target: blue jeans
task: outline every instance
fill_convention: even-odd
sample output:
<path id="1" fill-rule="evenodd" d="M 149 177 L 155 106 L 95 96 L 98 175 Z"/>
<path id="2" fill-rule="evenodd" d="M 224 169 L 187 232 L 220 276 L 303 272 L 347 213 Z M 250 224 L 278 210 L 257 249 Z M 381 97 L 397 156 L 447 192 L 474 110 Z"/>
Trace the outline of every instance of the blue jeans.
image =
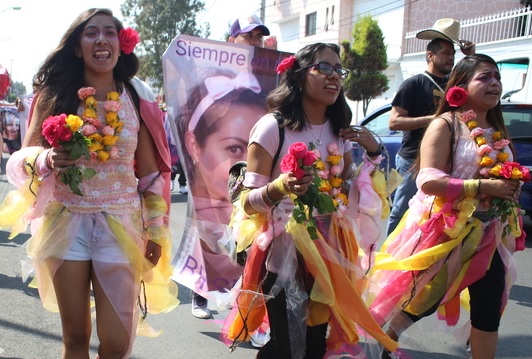
<path id="1" fill-rule="evenodd" d="M 411 168 L 415 160 L 408 160 L 396 154 L 396 169 L 402 177 L 403 181 L 396 190 L 394 195 L 393 204 L 388 222 L 387 234 L 389 235 L 396 227 L 402 218 L 408 207 L 409 200 L 416 194 L 417 190 L 415 180 L 412 176 Z"/>

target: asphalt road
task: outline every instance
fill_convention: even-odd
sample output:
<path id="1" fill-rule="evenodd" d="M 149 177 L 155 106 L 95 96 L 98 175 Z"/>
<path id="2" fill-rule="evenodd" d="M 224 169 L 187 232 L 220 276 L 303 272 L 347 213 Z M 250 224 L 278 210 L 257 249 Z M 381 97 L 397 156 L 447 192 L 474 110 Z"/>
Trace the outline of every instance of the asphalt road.
<path id="1" fill-rule="evenodd" d="M 59 316 L 43 309 L 35 289 L 28 288 L 27 283 L 22 283 L 20 261 L 25 258 L 25 243 L 29 235 L 23 235 L 8 241 L 6 232 L 0 231 L 0 358 L 23 359 L 53 359 L 60 358 L 61 348 L 61 330 Z M 164 330 L 158 338 L 139 337 L 135 343 L 132 359 L 172 359 L 191 358 L 200 359 L 213 358 L 250 359 L 255 357 L 257 351 L 249 345 L 243 345 L 231 354 L 219 338 L 219 329 L 226 313 L 215 312 L 213 320 L 202 320 L 194 318 L 190 311 L 191 294 L 189 289 L 180 286 L 179 298 L 182 304 L 172 312 L 148 317 L 150 323 L 157 329 Z M 527 250 L 515 254 L 518 270 L 518 277 L 510 296 L 510 300 L 502 321 L 497 358 L 528 359 L 532 358 L 532 236 L 527 239 Z M 403 334 L 400 344 L 402 349 L 411 359 L 445 359 L 465 357 L 465 349 L 458 344 L 451 333 L 445 329 L 433 316 L 424 319 Z M 175 193 L 173 197 L 172 214 L 178 217 L 185 214 L 187 196 Z M 0 198 L 4 198 L 5 192 L 9 188 L 4 175 L 0 175 Z M 94 332 L 91 344 L 91 357 L 95 358 L 97 347 L 97 339 Z M 532 221 L 526 218 L 527 232 L 532 234 Z"/>

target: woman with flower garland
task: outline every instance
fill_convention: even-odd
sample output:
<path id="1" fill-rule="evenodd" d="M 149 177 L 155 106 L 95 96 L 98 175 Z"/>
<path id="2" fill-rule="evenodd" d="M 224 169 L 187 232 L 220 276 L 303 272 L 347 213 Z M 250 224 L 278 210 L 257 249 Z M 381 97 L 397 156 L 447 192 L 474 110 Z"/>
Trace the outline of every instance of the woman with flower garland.
<path id="1" fill-rule="evenodd" d="M 414 322 L 438 310 L 438 316 L 452 326 L 457 324 L 460 311 L 460 297 L 469 298 L 471 330 L 464 343 L 469 341 L 473 358 L 489 359 L 495 357 L 500 319 L 508 299 L 510 289 L 515 280 L 516 272 L 512 256 L 513 252 L 524 248 L 521 214 L 517 204 L 521 181 L 531 180 L 528 170 L 513 161 L 514 154 L 504 122 L 500 102 L 502 88 L 498 66 L 489 56 L 478 54 L 465 57 L 453 69 L 447 87 L 445 100 L 440 103 L 434 119 L 427 129 L 421 144 L 417 180 L 418 191 L 411 201 L 410 208 L 395 231 L 390 235 L 378 255 L 372 278 L 379 287 L 370 308 L 382 325 L 390 320 L 388 333 L 394 340 Z M 382 358 L 400 357 L 385 351 Z"/>
<path id="2" fill-rule="evenodd" d="M 247 167 L 244 184 L 247 188 L 241 195 L 232 221 L 238 230 L 238 245 L 242 248 L 249 247 L 240 291 L 231 315 L 222 333 L 229 342 L 234 344 L 249 339 L 249 334 L 261 324 L 266 307 L 271 329 L 271 340 L 257 353 L 257 358 L 322 358 L 326 355 L 354 354 L 357 350 L 358 335 L 357 324 L 392 350 L 397 346 L 381 330 L 364 305 L 360 293 L 365 282 L 360 263 L 357 224 L 362 210 L 358 204 L 365 201 L 373 206 L 370 211 L 381 221 L 382 208 L 387 208 L 386 195 L 376 193 L 372 186 L 371 173 L 383 183 L 382 173 L 375 169 L 381 158 L 382 148 L 369 131 L 361 127 L 350 127 L 351 113 L 344 96 L 341 83 L 348 73 L 340 64 L 339 47 L 333 44 L 316 43 L 305 47 L 296 54 L 282 61 L 277 70 L 282 76 L 280 85 L 268 97 L 269 111 L 278 111 L 285 118 L 281 126 L 285 134 L 278 161 L 272 163 L 280 142 L 278 123 L 272 112 L 262 117 L 252 129 L 248 146 Z M 320 196 L 327 196 L 319 202 L 329 208 L 320 213 L 310 211 L 302 221 L 299 215 L 308 211 L 308 207 L 294 207 L 294 201 L 300 204 L 308 191 L 317 194 L 319 185 Z M 346 184 L 353 176 L 351 152 L 351 141 L 356 142 L 366 150 L 365 161 L 349 192 Z M 288 169 L 289 155 L 303 159 L 310 148 L 312 159 L 302 168 Z"/>
<path id="3" fill-rule="evenodd" d="M 168 147 L 161 114 L 149 87 L 134 77 L 140 63 L 132 51 L 139 40 L 136 31 L 123 27 L 108 9 L 90 9 L 80 14 L 65 33 L 59 45 L 47 58 L 34 78 L 34 85 L 37 90 L 36 104 L 22 150 L 10 159 L 7 167 L 10 179 L 20 191 L 9 194 L 20 210 L 14 214 L 12 236 L 23 230 L 27 221 L 32 221 L 32 236 L 27 247 L 35 270 L 39 294 L 46 309 L 60 312 L 63 331 L 62 358 L 88 358 L 91 332 L 91 289 L 94 296 L 99 344 L 98 355 L 103 358 L 128 358 L 137 332 L 154 335 L 139 316 L 138 297 L 144 314 L 147 306 L 151 312 L 169 311 L 177 305 L 177 286 L 169 278 L 171 274 L 167 221 L 170 168 Z M 74 141 L 84 156 L 67 146 Z M 80 194 L 75 192 L 72 183 L 78 184 Z M 84 172 L 92 168 L 90 176 Z"/>

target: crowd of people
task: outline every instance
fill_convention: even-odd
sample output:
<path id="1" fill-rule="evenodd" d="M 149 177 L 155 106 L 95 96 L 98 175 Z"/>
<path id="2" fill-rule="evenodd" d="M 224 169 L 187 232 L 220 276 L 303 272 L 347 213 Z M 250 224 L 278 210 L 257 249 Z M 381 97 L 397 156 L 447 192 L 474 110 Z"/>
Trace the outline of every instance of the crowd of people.
<path id="1" fill-rule="evenodd" d="M 148 85 L 135 76 L 140 66 L 134 50 L 139 38 L 135 30 L 126 27 L 107 9 L 88 9 L 76 18 L 34 76 L 35 97 L 25 138 L 9 158 L 6 169 L 9 180 L 16 188 L 0 208 L 17 204 L 18 211 L 4 221 L 15 235 L 32 223 L 28 249 L 44 308 L 59 311 L 62 327 L 62 358 L 88 357 L 91 332 L 91 300 L 95 301 L 99 359 L 130 357 L 136 335 L 151 330 L 143 318 L 147 312 L 167 312 L 178 306 L 177 285 L 172 279 L 172 234 L 169 229 L 172 182 L 178 174 L 181 193 L 193 195 L 193 222 L 209 227 L 185 233 L 184 238 L 201 235 L 201 251 L 208 260 L 207 276 L 222 271 L 237 283 L 225 289 L 233 294 L 220 339 L 232 347 L 251 339 L 259 349 L 255 358 L 337 358 L 371 354 L 363 344 L 374 338 L 381 358 L 400 358 L 397 345 L 401 334 L 415 322 L 436 312 L 448 325 L 457 325 L 460 313 L 460 296 L 469 297 L 470 329 L 463 339 L 475 359 L 495 358 L 500 322 L 516 272 L 512 256 L 525 236 L 517 203 L 521 182 L 530 178 L 528 171 L 514 162 L 515 154 L 502 115 L 500 100 L 502 89 L 500 74 L 494 59 L 476 52 L 473 43 L 459 39 L 459 22 L 443 18 L 416 36 L 427 41 L 427 71 L 404 81 L 393 101 L 389 128 L 404 131 L 402 146 L 395 160 L 404 180 L 396 192 L 390 214 L 387 176 L 379 166 L 387 151 L 369 129 L 351 125 L 352 114 L 341 86 L 350 73 L 342 66 L 339 45 L 318 43 L 306 45 L 277 65 L 278 85 L 265 95 L 254 74 L 239 74 L 215 67 L 205 72 L 176 118 L 163 115 Z M 234 21 L 228 42 L 260 48 L 270 31 L 256 15 Z M 233 203 L 228 200 L 228 171 L 238 160 L 248 163 L 239 198 Z M 212 250 L 218 246 L 220 225 L 230 228 L 239 255 L 231 256 Z M 191 314 L 199 318 L 211 318 L 207 297 L 193 291 Z M 351 152 L 354 143 L 364 150 L 363 163 L 353 163 Z M 466 56 L 454 66 L 455 44 Z M 511 163 L 512 179 L 500 174 Z M 7 121 L 2 136 L 12 142 Z M 230 83 L 228 90 L 220 94 L 221 83 Z"/>

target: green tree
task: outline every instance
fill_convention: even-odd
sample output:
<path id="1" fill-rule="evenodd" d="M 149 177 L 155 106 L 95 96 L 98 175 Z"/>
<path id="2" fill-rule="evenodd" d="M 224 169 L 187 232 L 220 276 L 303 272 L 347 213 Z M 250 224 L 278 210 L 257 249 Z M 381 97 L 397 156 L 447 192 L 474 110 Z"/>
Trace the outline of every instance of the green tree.
<path id="1" fill-rule="evenodd" d="M 141 43 L 136 53 L 139 57 L 141 65 L 138 76 L 149 80 L 156 87 L 161 87 L 163 75 L 162 66 L 162 55 L 170 43 L 177 34 L 208 37 L 210 33 L 210 25 L 197 26 L 196 15 L 204 10 L 204 2 L 200 0 L 126 0 L 121 6 L 121 12 L 127 22 L 132 23 L 140 35 Z"/>
<path id="2" fill-rule="evenodd" d="M 21 82 L 16 82 L 16 81 L 11 83 L 11 86 L 7 97 L 7 101 L 13 103 L 20 96 L 26 94 L 26 89 L 25 85 Z"/>
<path id="3" fill-rule="evenodd" d="M 387 57 L 383 34 L 376 20 L 368 15 L 358 19 L 354 26 L 353 33 L 353 46 L 347 41 L 342 42 L 343 51 L 341 56 L 342 65 L 350 70 L 348 77 L 344 82 L 344 90 L 347 97 L 354 101 L 361 101 L 364 117 L 366 114 L 370 101 L 388 90 L 388 77 L 381 71 L 387 69 Z"/>

